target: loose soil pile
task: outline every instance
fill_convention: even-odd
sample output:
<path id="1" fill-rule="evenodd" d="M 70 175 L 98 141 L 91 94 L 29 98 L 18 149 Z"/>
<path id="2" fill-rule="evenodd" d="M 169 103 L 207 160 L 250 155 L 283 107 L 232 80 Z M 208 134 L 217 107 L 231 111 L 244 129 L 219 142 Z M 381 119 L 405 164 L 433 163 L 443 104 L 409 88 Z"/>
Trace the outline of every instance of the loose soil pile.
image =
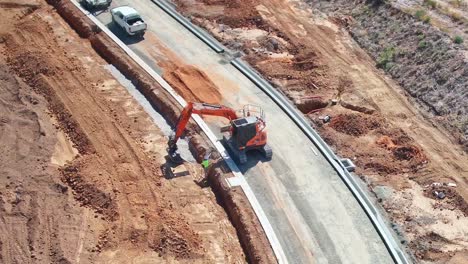
<path id="1" fill-rule="evenodd" d="M 374 117 L 357 114 L 341 114 L 333 117 L 332 121 L 330 122 L 330 126 L 337 131 L 350 135 L 355 136 L 361 136 L 365 135 L 370 131 L 379 128 L 381 125 L 382 120 L 379 120 Z"/>
<path id="2" fill-rule="evenodd" d="M 182 66 L 184 67 L 179 67 L 173 70 L 166 69 L 163 77 L 182 97 L 189 101 L 197 102 L 201 102 L 213 104 L 219 104 L 221 101 L 221 96 L 217 88 L 205 73 L 194 67 L 189 65 Z"/>

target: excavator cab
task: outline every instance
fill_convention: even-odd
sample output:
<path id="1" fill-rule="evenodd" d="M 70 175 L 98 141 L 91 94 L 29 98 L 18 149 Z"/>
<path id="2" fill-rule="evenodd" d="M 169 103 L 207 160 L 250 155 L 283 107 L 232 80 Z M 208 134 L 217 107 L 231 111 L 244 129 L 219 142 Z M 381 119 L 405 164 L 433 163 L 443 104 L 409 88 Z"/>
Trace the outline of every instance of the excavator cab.
<path id="1" fill-rule="evenodd" d="M 236 139 L 237 144 L 241 147 L 247 145 L 249 141 L 257 135 L 257 125 L 258 121 L 257 117 L 251 116 L 248 117 L 240 118 L 232 121 L 232 137 L 235 137 Z"/>

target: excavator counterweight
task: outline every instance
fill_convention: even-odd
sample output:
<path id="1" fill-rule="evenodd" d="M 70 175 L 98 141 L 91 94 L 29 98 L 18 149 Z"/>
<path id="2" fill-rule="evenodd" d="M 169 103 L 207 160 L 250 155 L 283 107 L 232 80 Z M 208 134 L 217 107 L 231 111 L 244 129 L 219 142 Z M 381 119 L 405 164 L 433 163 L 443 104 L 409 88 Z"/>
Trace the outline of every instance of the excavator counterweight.
<path id="1" fill-rule="evenodd" d="M 168 151 L 171 161 L 178 164 L 184 162 L 177 150 L 177 141 L 182 135 L 186 126 L 189 121 L 192 114 L 197 114 L 223 117 L 229 120 L 230 126 L 222 128 L 221 132 L 226 132 L 223 137 L 224 143 L 228 146 L 229 150 L 240 164 L 247 162 L 247 158 L 246 153 L 250 150 L 256 149 L 261 151 L 268 160 L 272 157 L 272 150 L 267 144 L 267 137 L 265 129 L 266 128 L 263 111 L 260 107 L 255 107 L 251 105 L 247 105 L 241 110 L 236 112 L 235 110 L 221 105 L 214 105 L 210 104 L 189 102 L 180 115 L 175 131 L 174 135 L 170 137 L 168 144 Z"/>

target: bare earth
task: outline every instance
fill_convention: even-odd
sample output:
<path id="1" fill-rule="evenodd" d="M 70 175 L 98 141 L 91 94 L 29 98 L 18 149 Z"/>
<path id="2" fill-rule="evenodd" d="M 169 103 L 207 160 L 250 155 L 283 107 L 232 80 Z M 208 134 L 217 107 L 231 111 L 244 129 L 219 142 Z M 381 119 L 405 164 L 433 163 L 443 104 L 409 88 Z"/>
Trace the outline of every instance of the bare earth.
<path id="1" fill-rule="evenodd" d="M 468 213 L 468 158 L 456 140 L 434 120 L 426 119 L 414 103 L 398 85 L 376 68 L 375 63 L 354 41 L 346 30 L 348 18 L 328 18 L 302 1 L 291 0 L 255 1 L 232 1 L 214 0 L 192 1 L 178 0 L 177 4 L 180 11 L 191 17 L 194 22 L 205 28 L 231 49 L 242 51 L 245 59 L 287 95 L 310 119 L 327 142 L 342 156 L 352 158 L 358 167 L 357 172 L 368 184 L 388 213 L 398 232 L 403 235 L 402 242 L 418 260 L 436 263 L 444 263 L 450 260 L 458 264 L 468 250 L 468 232 L 466 220 Z M 320 120 L 325 115 L 331 115 L 331 123 L 325 123 Z M 444 199 L 438 199 L 433 193 L 442 191 L 446 195 Z M 446 185 L 453 182 L 456 187 Z"/>
<path id="2" fill-rule="evenodd" d="M 0 50 L 3 54 L 0 58 L 0 176 L 0 263 L 112 263 L 147 262 L 244 263 L 245 257 L 236 233 L 227 216 L 209 188 L 202 188 L 194 182 L 204 177 L 204 171 L 192 166 L 178 168 L 186 176 L 168 180 L 163 177 L 160 167 L 164 162 L 166 139 L 161 131 L 127 91 L 104 67 L 107 63 L 97 55 L 86 40 L 79 38 L 45 1 L 0 1 Z"/>

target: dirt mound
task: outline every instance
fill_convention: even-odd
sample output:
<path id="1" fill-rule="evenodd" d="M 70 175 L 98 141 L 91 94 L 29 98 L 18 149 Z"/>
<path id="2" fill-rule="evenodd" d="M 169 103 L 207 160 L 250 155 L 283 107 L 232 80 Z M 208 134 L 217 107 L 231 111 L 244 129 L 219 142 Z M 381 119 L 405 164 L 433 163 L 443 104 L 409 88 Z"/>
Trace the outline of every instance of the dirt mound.
<path id="1" fill-rule="evenodd" d="M 306 51 L 303 53 L 301 53 L 294 57 L 292 63 L 293 61 L 292 67 L 297 70 L 300 71 L 308 71 L 318 67 L 319 66 L 317 63 L 318 59 L 316 53 L 312 51 Z"/>
<path id="2" fill-rule="evenodd" d="M 168 81 L 169 84 L 185 99 L 189 101 L 201 102 L 215 104 L 219 104 L 221 101 L 221 95 L 214 83 L 212 82 L 206 74 L 195 67 L 190 65 L 185 65 L 172 70 L 168 71 L 164 73 L 164 79 Z"/>
<path id="3" fill-rule="evenodd" d="M 171 255 L 178 259 L 187 259 L 195 257 L 200 249 L 200 245 L 196 243 L 192 244 L 195 239 L 190 239 L 190 237 L 197 237 L 195 233 L 181 233 L 175 230 L 169 226 L 165 225 L 159 231 L 158 239 L 154 245 L 150 245 L 149 247 L 163 255 Z M 179 228 L 179 230 L 189 230 L 185 229 Z"/>
<path id="4" fill-rule="evenodd" d="M 47 54 L 43 54 L 37 51 L 25 51 L 23 52 L 18 52 L 15 56 L 7 58 L 7 61 L 12 69 L 22 78 L 29 82 L 37 80 L 38 75 L 42 74 L 46 76 L 57 75 L 58 69 L 52 66 L 52 58 Z M 10 48 L 17 44 L 11 35 L 6 37 L 6 45 Z"/>
<path id="5" fill-rule="evenodd" d="M 427 162 L 427 157 L 425 156 L 420 148 L 414 145 L 407 143 L 410 141 L 406 137 L 402 136 L 395 140 L 394 140 L 388 136 L 381 136 L 376 142 L 376 144 L 385 148 L 389 150 L 393 153 L 394 158 L 398 160 L 411 161 L 416 165 L 422 164 Z"/>
<path id="6" fill-rule="evenodd" d="M 393 165 L 393 166 L 388 163 L 379 162 L 375 161 L 376 162 L 368 162 L 364 164 L 364 169 L 373 171 L 378 173 L 384 175 L 392 174 L 400 172 L 400 169 Z"/>
<path id="7" fill-rule="evenodd" d="M 350 135 L 355 136 L 361 136 L 366 134 L 372 130 L 379 128 L 381 125 L 381 120 L 373 116 L 364 115 L 358 114 L 349 113 L 347 114 L 340 114 L 333 117 L 330 123 L 330 127 L 331 127 L 337 131 Z"/>
<path id="8" fill-rule="evenodd" d="M 253 0 L 202 0 L 201 2 L 208 5 L 222 5 L 226 8 L 224 12 L 228 12 L 231 16 L 219 16 L 215 17 L 219 22 L 220 24 L 224 24 L 234 28 L 243 27 L 255 27 L 263 29 L 270 29 L 271 32 L 271 27 L 266 23 L 264 21 L 258 12 L 255 8 L 257 2 Z M 181 6 L 183 9 L 183 4 Z"/>
<path id="9" fill-rule="evenodd" d="M 445 263 L 449 258 L 448 254 L 443 254 L 442 248 L 445 243 L 450 243 L 450 241 L 436 233 L 430 232 L 418 238 L 410 243 L 409 246 L 413 251 L 417 258 L 432 261 L 436 261 L 439 263 Z"/>
<path id="10" fill-rule="evenodd" d="M 111 195 L 100 190 L 94 185 L 86 182 L 80 173 L 79 163 L 78 165 L 69 165 L 64 167 L 60 169 L 62 176 L 62 180 L 71 187 L 74 192 L 75 198 L 82 206 L 87 206 L 93 209 L 96 213 L 101 214 L 108 220 L 113 221 L 117 219 L 118 215 L 116 202 L 114 200 Z"/>

